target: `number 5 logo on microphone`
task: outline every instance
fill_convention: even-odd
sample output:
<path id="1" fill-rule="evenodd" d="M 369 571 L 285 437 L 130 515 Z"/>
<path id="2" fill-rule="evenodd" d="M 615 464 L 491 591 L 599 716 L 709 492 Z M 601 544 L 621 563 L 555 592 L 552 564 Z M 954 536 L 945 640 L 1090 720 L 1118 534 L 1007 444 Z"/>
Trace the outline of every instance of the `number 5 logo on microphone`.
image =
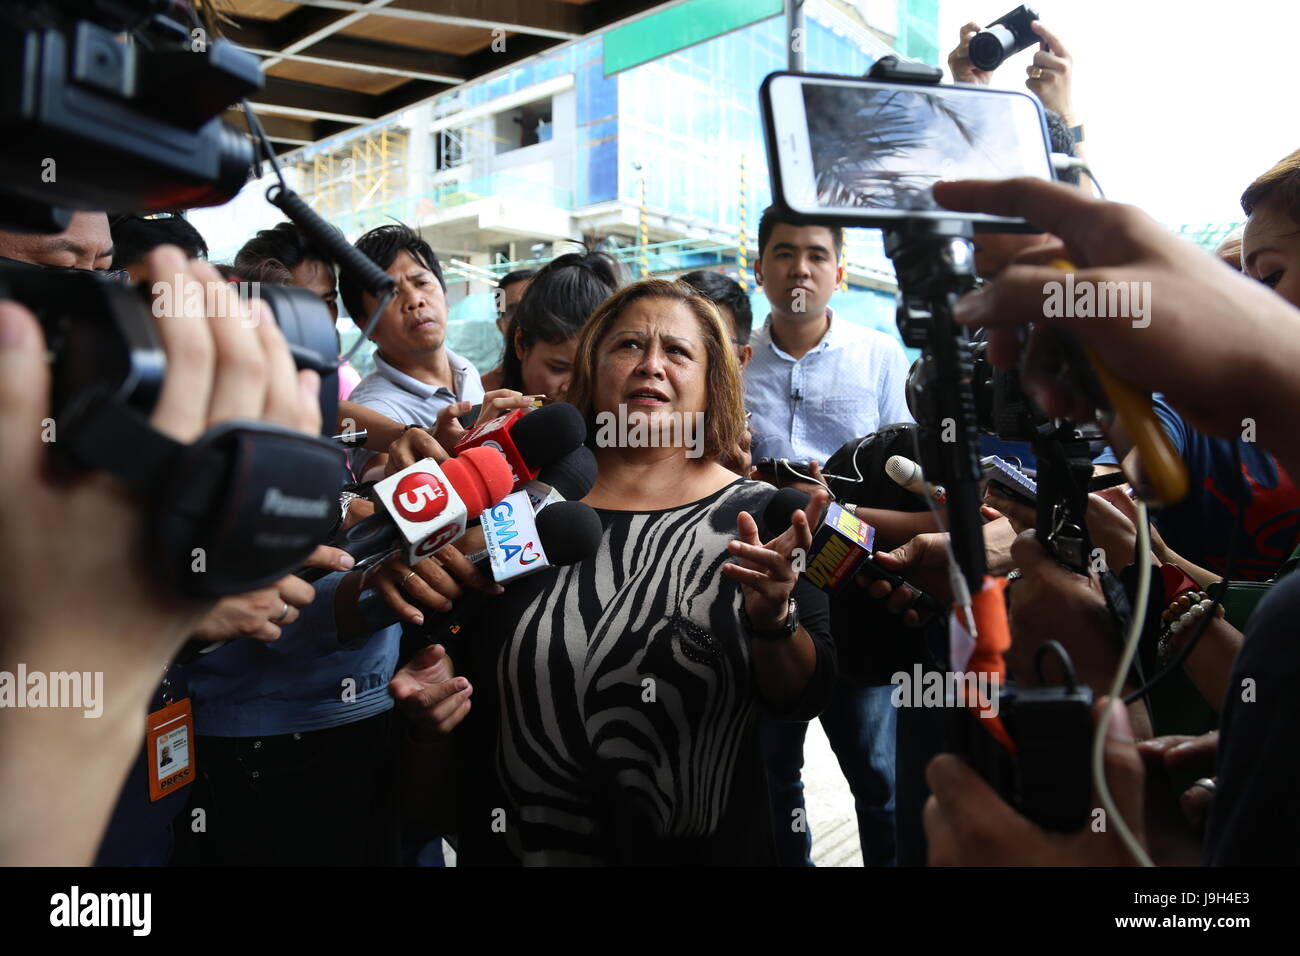
<path id="1" fill-rule="evenodd" d="M 404 476 L 398 483 L 391 498 L 393 507 L 402 517 L 415 522 L 427 522 L 438 516 L 446 507 L 448 499 L 446 490 L 437 476 L 426 472 L 418 472 Z"/>

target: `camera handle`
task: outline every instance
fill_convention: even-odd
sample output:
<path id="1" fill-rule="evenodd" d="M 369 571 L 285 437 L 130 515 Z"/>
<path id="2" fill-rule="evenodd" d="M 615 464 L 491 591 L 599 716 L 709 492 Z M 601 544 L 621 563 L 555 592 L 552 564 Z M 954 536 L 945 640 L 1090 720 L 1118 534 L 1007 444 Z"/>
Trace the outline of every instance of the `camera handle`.
<path id="1" fill-rule="evenodd" d="M 969 221 L 915 218 L 884 230 L 885 251 L 895 266 L 900 297 L 896 320 L 904 343 L 923 352 L 913 397 L 918 423 L 918 453 L 929 481 L 944 485 L 948 493 L 948 519 L 952 557 L 970 594 L 975 646 L 969 662 L 962 669 L 996 679 L 991 692 L 1007 705 L 1006 722 L 996 709 L 965 691 L 962 708 L 947 722 L 950 748 L 965 755 L 992 786 L 1041 826 L 1069 831 L 1083 824 L 1078 812 L 1088 801 L 1087 747 L 1091 739 L 1091 716 L 1086 695 L 1044 688 L 1045 701 L 1018 705 L 1016 691 L 1007 684 L 1003 654 L 1011 647 L 1003 591 L 988 580 L 980 507 L 981 470 L 976 410 L 972 384 L 974 368 L 969 332 L 952 317 L 956 299 L 975 288 L 974 227 Z M 869 78 L 926 85 L 940 83 L 942 70 L 886 56 L 869 71 Z M 1051 747 L 1036 746 L 1042 731 L 1056 731 L 1068 725 L 1070 745 L 1053 760 L 1044 759 Z M 1069 484 L 1078 477 L 1068 466 L 1063 446 L 1053 443 L 1066 468 L 1048 481 Z M 1050 784 L 1063 779 L 1068 801 Z"/>
<path id="2" fill-rule="evenodd" d="M 906 219 L 883 231 L 886 254 L 894 264 L 900 292 L 897 322 L 904 344 L 924 351 L 917 391 L 918 445 L 923 470 L 930 481 L 947 489 L 949 522 L 953 554 L 971 595 L 981 592 L 987 567 L 979 511 L 981 477 L 976 413 L 972 388 L 973 365 L 967 331 L 956 324 L 951 311 L 957 298 L 976 287 L 972 226 L 967 220 Z M 933 87 L 943 81 L 942 69 L 890 55 L 880 58 L 865 75 L 876 80 Z"/>
<path id="3" fill-rule="evenodd" d="M 924 350 L 915 391 L 920 459 L 926 479 L 947 489 L 948 519 L 954 556 L 972 595 L 980 591 L 987 568 L 979 507 L 981 478 L 976 412 L 972 388 L 973 362 L 968 332 L 954 321 L 952 309 L 956 299 L 973 288 L 975 281 L 972 226 L 959 220 L 908 220 L 884 231 L 885 250 L 895 267 L 900 293 L 896 322 L 905 345 Z"/>

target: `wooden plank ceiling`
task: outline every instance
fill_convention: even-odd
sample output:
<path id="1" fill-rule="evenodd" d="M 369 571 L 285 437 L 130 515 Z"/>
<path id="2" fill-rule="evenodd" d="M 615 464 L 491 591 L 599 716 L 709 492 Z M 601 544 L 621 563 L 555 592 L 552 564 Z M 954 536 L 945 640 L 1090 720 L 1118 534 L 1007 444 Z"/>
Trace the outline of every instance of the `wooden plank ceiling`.
<path id="1" fill-rule="evenodd" d="M 224 25 L 224 36 L 262 56 L 266 85 L 252 100 L 264 127 L 280 153 L 365 124 L 463 83 L 565 42 L 602 29 L 625 18 L 665 5 L 665 0 L 305 0 L 219 0 L 216 5 L 235 25 Z M 225 119 L 242 130 L 243 117 L 232 109 Z M 494 39 L 504 39 L 504 50 L 492 50 Z"/>

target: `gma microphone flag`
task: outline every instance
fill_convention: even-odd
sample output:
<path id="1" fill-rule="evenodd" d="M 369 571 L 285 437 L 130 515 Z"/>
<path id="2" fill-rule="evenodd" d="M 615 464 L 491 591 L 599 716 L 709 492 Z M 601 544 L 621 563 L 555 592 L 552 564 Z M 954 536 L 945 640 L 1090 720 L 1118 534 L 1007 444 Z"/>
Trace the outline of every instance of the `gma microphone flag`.
<path id="1" fill-rule="evenodd" d="M 484 512 L 481 522 L 494 580 L 501 584 L 549 567 L 549 563 L 540 542 L 535 522 L 533 507 L 528 492 L 521 490 L 510 495 Z"/>

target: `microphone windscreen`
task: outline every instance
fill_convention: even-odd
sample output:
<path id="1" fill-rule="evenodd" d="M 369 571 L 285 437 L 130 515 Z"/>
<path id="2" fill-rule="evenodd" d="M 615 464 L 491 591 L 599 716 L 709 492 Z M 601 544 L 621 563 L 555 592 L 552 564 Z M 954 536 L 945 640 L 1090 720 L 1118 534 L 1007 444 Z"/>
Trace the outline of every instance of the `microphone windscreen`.
<path id="1" fill-rule="evenodd" d="M 510 434 L 516 448 L 530 469 L 536 471 L 559 460 L 586 441 L 587 431 L 582 415 L 574 405 L 558 402 L 531 411 L 513 424 Z"/>
<path id="2" fill-rule="evenodd" d="M 794 512 L 808 507 L 811 500 L 810 496 L 793 488 L 782 488 L 770 499 L 764 511 L 764 521 L 770 534 L 777 535 L 784 533 L 791 526 Z"/>
<path id="3" fill-rule="evenodd" d="M 514 477 L 509 464 L 504 455 L 497 449 L 483 446 L 468 449 L 457 456 L 442 463 L 441 467 L 460 495 L 466 506 L 468 521 L 479 516 L 484 509 L 509 495 L 514 484 Z"/>
<path id="4" fill-rule="evenodd" d="M 597 475 L 597 464 L 593 451 L 585 445 L 580 445 L 565 456 L 540 470 L 538 481 L 550 486 L 568 501 L 576 501 L 586 496 L 594 485 Z"/>
<path id="5" fill-rule="evenodd" d="M 599 549 L 604 530 L 598 515 L 588 504 L 577 501 L 561 501 L 550 505 L 537 514 L 535 519 L 539 540 L 551 566 L 562 566 L 575 564 L 594 556 Z"/>
<path id="6" fill-rule="evenodd" d="M 895 454 L 887 460 L 885 470 L 889 478 L 902 487 L 909 487 L 914 478 L 919 478 L 920 468 L 911 460 Z"/>

